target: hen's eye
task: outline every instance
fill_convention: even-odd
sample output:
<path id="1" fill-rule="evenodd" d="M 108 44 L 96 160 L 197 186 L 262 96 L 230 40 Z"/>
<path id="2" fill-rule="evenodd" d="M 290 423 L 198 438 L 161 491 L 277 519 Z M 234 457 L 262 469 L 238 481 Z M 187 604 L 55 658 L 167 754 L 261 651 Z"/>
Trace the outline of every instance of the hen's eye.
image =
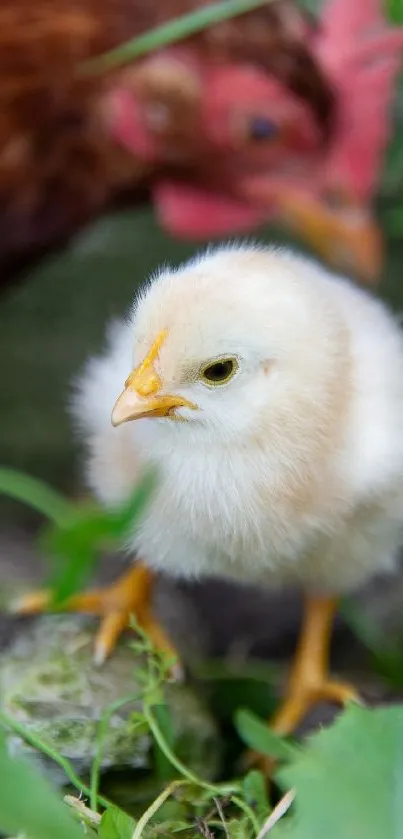
<path id="1" fill-rule="evenodd" d="M 236 360 L 232 358 L 224 359 L 211 363 L 204 367 L 201 373 L 201 377 L 204 382 L 213 385 L 218 385 L 226 383 L 235 373 L 238 366 Z"/>
<path id="2" fill-rule="evenodd" d="M 252 140 L 261 141 L 272 139 L 278 134 L 278 126 L 270 119 L 262 116 L 256 116 L 251 119 L 249 127 L 249 134 Z"/>

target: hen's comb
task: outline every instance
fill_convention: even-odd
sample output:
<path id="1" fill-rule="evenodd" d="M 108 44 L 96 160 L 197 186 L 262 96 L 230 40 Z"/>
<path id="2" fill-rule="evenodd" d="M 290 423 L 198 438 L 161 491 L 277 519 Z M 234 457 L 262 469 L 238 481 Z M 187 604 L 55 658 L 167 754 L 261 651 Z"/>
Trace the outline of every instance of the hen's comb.
<path id="1" fill-rule="evenodd" d="M 316 50 L 324 71 L 334 85 L 337 105 L 332 143 L 324 177 L 325 185 L 347 191 L 351 197 L 361 201 L 368 201 L 373 195 L 381 173 L 384 152 L 391 134 L 391 106 L 393 99 L 396 77 L 400 69 L 403 52 L 403 27 L 393 28 L 384 20 L 380 0 L 330 0 L 323 12 L 321 31 L 316 44 Z"/>

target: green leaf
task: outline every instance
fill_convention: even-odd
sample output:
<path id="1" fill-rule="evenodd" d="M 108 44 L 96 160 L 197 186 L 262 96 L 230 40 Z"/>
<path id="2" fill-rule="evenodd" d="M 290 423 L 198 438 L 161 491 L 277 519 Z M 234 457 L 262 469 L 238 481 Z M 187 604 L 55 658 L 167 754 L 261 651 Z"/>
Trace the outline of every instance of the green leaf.
<path id="1" fill-rule="evenodd" d="M 399 205 L 389 210 L 385 210 L 382 215 L 382 219 L 384 230 L 386 231 L 390 238 L 395 238 L 400 239 L 403 234 L 403 205 Z"/>
<path id="2" fill-rule="evenodd" d="M 128 63 L 152 51 L 186 38 L 222 21 L 238 16 L 265 4 L 268 0 L 223 0 L 174 19 L 122 44 L 109 52 L 85 62 L 83 70 L 87 72 L 104 72 L 113 67 Z"/>
<path id="3" fill-rule="evenodd" d="M 295 815 L 280 822 L 273 832 L 273 838 L 304 839 L 362 839 L 401 839 L 403 820 L 403 705 L 372 710 L 352 704 L 330 727 L 313 736 L 289 766 L 280 771 L 277 777 L 284 789 L 296 788 Z"/>
<path id="4" fill-rule="evenodd" d="M 271 809 L 267 793 L 267 781 L 263 773 L 257 770 L 252 770 L 244 777 L 242 784 L 243 794 L 246 801 L 251 808 L 255 811 L 259 821 L 262 822 L 268 815 Z"/>
<path id="5" fill-rule="evenodd" d="M 121 543 L 133 528 L 146 505 L 156 482 L 155 471 L 149 470 L 138 483 L 131 496 L 118 510 L 106 511 L 94 503 L 75 505 L 41 481 L 17 470 L 0 468 L 0 492 L 28 504 L 53 522 L 41 534 L 41 541 L 46 553 L 54 560 L 52 572 L 48 585 L 52 592 L 52 607 L 59 607 L 66 599 L 84 586 L 96 565 L 98 552 L 109 542 Z"/>
<path id="6" fill-rule="evenodd" d="M 160 731 L 165 741 L 169 748 L 174 749 L 174 732 L 170 710 L 165 704 L 152 705 L 152 711 L 157 722 Z M 164 782 L 172 780 L 177 776 L 177 772 L 171 763 L 155 741 L 154 742 L 154 761 L 156 774 L 159 781 Z"/>
<path id="7" fill-rule="evenodd" d="M 105 530 L 102 526 L 102 520 L 91 516 L 84 519 L 83 515 L 71 517 L 70 522 L 63 528 L 49 530 L 43 534 L 41 540 L 45 551 L 52 561 L 52 567 L 47 586 L 52 590 L 52 597 L 51 608 L 57 608 L 69 597 L 77 591 L 83 588 L 90 577 L 97 562 L 98 552 L 102 545 L 102 536 Z"/>
<path id="8" fill-rule="evenodd" d="M 129 499 L 118 510 L 106 511 L 94 504 L 76 507 L 62 526 L 50 529 L 44 535 L 44 543 L 48 554 L 55 559 L 49 585 L 53 592 L 52 607 L 58 607 L 69 597 L 84 586 L 88 580 L 97 562 L 98 553 L 105 544 L 112 542 L 118 545 L 122 544 L 129 531 L 133 531 L 137 521 L 148 502 L 156 481 L 156 477 L 154 471 L 148 471 L 136 487 Z"/>
<path id="9" fill-rule="evenodd" d="M 386 10 L 387 16 L 392 23 L 398 25 L 403 23 L 403 0 L 386 0 Z"/>
<path id="10" fill-rule="evenodd" d="M 401 198 L 401 192 L 403 180 L 403 122 L 402 118 L 403 112 L 403 72 L 400 72 L 394 87 L 394 99 L 390 115 L 392 119 L 390 130 L 390 135 L 389 142 L 385 151 L 383 166 L 380 185 L 380 196 L 389 200 L 394 199 L 398 202 Z M 403 0 L 398 0 L 399 5 Z"/>
<path id="11" fill-rule="evenodd" d="M 49 487 L 42 481 L 17 470 L 5 468 L 0 468 L 0 493 L 5 494 L 17 500 L 29 505 L 58 525 L 62 525 L 69 516 L 74 508 L 63 496 Z"/>
<path id="12" fill-rule="evenodd" d="M 144 474 L 126 503 L 119 509 L 110 516 L 110 535 L 115 537 L 124 538 L 133 528 L 134 524 L 148 503 L 151 495 L 157 484 L 157 475 L 156 471 L 152 469 L 148 469 L 148 471 Z"/>
<path id="13" fill-rule="evenodd" d="M 248 822 L 247 818 L 237 818 L 232 820 L 228 822 L 227 827 L 227 835 L 233 839 L 250 839 L 251 836 L 250 831 L 250 826 Z"/>
<path id="14" fill-rule="evenodd" d="M 119 808 L 114 806 L 108 808 L 103 815 L 100 824 L 98 833 L 99 839 L 131 839 L 136 825 L 135 820 Z"/>
<path id="15" fill-rule="evenodd" d="M 288 761 L 293 758 L 298 752 L 298 748 L 282 737 L 276 734 L 270 729 L 269 725 L 260 719 L 247 709 L 239 709 L 235 715 L 235 725 L 240 736 L 247 746 L 261 753 L 283 761 Z"/>
<path id="16" fill-rule="evenodd" d="M 371 654 L 374 669 L 388 682 L 399 689 L 403 686 L 403 651 L 397 638 L 391 638 L 389 634 L 385 634 L 373 621 L 367 618 L 364 611 L 355 604 L 346 601 L 341 604 L 341 613 L 351 629 Z"/>
<path id="17" fill-rule="evenodd" d="M 12 835 L 23 833 L 31 839 L 83 839 L 83 832 L 69 812 L 67 808 L 58 798 L 42 776 L 26 763 L 12 759 L 8 754 L 6 749 L 4 735 L 0 730 L 0 830 Z"/>

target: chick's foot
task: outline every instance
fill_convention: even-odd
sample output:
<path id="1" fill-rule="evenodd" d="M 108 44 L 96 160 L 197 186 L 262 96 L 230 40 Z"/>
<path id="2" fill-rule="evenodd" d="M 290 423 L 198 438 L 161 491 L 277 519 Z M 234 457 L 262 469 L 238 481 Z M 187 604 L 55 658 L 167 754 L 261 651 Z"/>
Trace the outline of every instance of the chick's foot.
<path id="1" fill-rule="evenodd" d="M 102 618 L 94 646 L 94 659 L 97 664 L 102 664 L 113 650 L 120 635 L 129 624 L 131 616 L 135 617 L 138 624 L 146 633 L 156 648 L 166 654 L 177 663 L 177 654 L 164 631 L 153 616 L 150 604 L 154 579 L 154 574 L 139 562 L 119 578 L 117 582 L 108 587 L 95 589 L 72 596 L 60 607 L 60 611 L 78 612 L 98 615 Z M 33 614 L 46 611 L 50 601 L 50 592 L 40 591 L 25 596 L 15 605 L 14 610 L 17 614 Z M 180 674 L 176 663 L 173 669 L 175 675 Z"/>
<path id="2" fill-rule="evenodd" d="M 323 676 L 322 681 L 318 678 L 315 682 L 311 681 L 306 683 L 301 682 L 294 690 L 289 693 L 270 722 L 271 728 L 280 735 L 288 735 L 294 731 L 313 707 L 320 702 L 330 702 L 343 705 L 350 701 L 359 701 L 359 696 L 353 685 L 335 680 L 327 679 Z"/>
<path id="3" fill-rule="evenodd" d="M 358 701 L 358 693 L 352 685 L 330 679 L 329 671 L 329 661 L 330 645 L 333 621 L 338 602 L 332 598 L 307 598 L 305 613 L 298 646 L 292 666 L 284 700 L 271 722 L 272 727 L 278 734 L 287 735 L 295 730 L 313 706 L 322 701 L 334 702 L 340 705 L 352 700 Z"/>
<path id="4" fill-rule="evenodd" d="M 273 731 L 282 736 L 287 736 L 294 732 L 316 704 L 323 701 L 344 704 L 350 701 L 360 702 L 359 695 L 353 685 L 332 679 L 329 674 L 329 656 L 331 635 L 333 620 L 338 601 L 328 598 L 308 598 L 306 605 L 305 616 L 284 699 L 269 724 Z M 269 777 L 275 766 L 275 760 L 250 751 L 247 757 L 247 763 L 257 765 Z"/>

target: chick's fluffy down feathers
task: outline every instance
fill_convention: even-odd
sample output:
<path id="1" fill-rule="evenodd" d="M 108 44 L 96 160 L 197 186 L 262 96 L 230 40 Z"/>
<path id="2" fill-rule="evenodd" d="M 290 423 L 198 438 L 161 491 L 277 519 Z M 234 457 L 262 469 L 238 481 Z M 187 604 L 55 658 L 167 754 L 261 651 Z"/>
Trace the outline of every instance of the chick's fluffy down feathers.
<path id="1" fill-rule="evenodd" d="M 397 324 L 382 304 L 341 277 L 334 277 L 315 263 L 289 252 L 234 245 L 201 255 L 178 270 L 164 269 L 142 291 L 127 322 L 116 324 L 110 332 L 106 354 L 89 362 L 81 379 L 73 409 L 88 446 L 88 477 L 91 488 L 103 502 L 111 506 L 127 496 L 147 462 L 158 465 L 160 485 L 140 528 L 128 546 L 152 567 L 189 578 L 210 575 L 274 584 L 291 583 L 319 593 L 340 593 L 364 582 L 375 573 L 393 569 L 403 533 L 403 341 Z M 156 364 L 165 392 L 179 394 L 199 406 L 197 410 L 178 409 L 187 422 L 173 422 L 168 418 L 141 419 L 113 429 L 110 411 L 132 367 L 140 363 L 162 329 L 168 330 Z M 240 367 L 231 381 L 219 387 L 207 387 L 199 378 L 200 365 L 219 356 L 236 356 Z"/>

